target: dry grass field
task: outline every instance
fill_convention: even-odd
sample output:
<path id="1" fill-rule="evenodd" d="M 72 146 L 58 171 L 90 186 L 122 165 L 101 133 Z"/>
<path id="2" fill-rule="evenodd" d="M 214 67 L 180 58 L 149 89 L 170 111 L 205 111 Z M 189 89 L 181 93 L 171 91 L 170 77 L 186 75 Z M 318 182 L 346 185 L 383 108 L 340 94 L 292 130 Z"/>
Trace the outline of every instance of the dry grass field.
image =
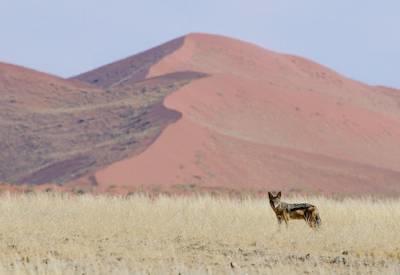
<path id="1" fill-rule="evenodd" d="M 377 200 L 372 198 L 335 200 L 321 197 L 291 198 L 286 201 L 306 201 L 319 206 L 323 226 L 317 231 L 310 230 L 303 221 L 291 221 L 288 230 L 284 226 L 279 229 L 273 213 L 265 199 L 244 199 L 214 198 L 207 196 L 149 198 L 143 195 L 135 195 L 126 198 L 84 195 L 76 196 L 57 194 L 30 194 L 24 195 L 3 195 L 0 199 L 0 274 L 271 274 L 400 274 L 400 199 Z"/>

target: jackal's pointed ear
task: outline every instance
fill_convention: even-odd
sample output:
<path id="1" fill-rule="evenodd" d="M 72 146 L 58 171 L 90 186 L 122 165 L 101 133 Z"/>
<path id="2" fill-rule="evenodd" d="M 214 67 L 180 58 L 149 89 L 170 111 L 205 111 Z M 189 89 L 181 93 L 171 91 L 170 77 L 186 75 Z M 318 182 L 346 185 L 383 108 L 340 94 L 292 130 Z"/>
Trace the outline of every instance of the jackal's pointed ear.
<path id="1" fill-rule="evenodd" d="M 273 197 L 273 196 L 271 192 L 268 192 L 269 199 L 272 199 Z"/>
<path id="2" fill-rule="evenodd" d="M 281 191 L 279 191 L 277 195 L 278 198 L 281 198 Z"/>

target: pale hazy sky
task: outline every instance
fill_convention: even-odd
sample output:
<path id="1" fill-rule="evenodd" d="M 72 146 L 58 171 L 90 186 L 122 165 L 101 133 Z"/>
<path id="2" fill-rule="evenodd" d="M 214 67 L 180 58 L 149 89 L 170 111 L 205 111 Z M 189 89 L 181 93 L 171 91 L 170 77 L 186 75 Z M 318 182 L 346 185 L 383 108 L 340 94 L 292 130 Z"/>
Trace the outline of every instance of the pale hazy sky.
<path id="1" fill-rule="evenodd" d="M 328 66 L 350 77 L 372 84 L 381 84 L 400 88 L 400 0 L 394 0 L 240 0 L 205 0 L 199 1 L 179 0 L 0 0 L 0 61 L 21 65 L 62 76 L 71 76 L 144 50 L 190 32 L 204 32 L 227 35 L 255 43 L 269 49 L 303 56 Z"/>

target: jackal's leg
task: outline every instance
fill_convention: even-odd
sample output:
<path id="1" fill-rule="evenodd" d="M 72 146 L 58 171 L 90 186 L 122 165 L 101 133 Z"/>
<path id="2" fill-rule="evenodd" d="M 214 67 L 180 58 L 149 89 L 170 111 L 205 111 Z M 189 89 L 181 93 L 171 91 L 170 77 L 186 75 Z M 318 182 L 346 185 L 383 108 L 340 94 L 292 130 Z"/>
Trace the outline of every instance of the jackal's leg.
<path id="1" fill-rule="evenodd" d="M 285 223 L 286 227 L 287 228 L 288 228 L 289 216 L 289 214 L 288 213 L 284 213 L 283 215 L 283 219 Z"/>
<path id="2" fill-rule="evenodd" d="M 318 225 L 316 221 L 315 220 L 311 220 L 309 224 L 310 227 L 315 230 L 318 229 Z"/>
<path id="3" fill-rule="evenodd" d="M 277 216 L 277 218 L 278 226 L 277 231 L 280 232 L 282 227 L 282 221 L 284 221 L 284 220 L 283 216 Z"/>
<path id="4" fill-rule="evenodd" d="M 304 218 L 306 222 L 312 229 L 316 229 L 318 228 L 320 224 L 320 220 L 318 212 L 314 210 L 310 211 L 307 211 L 305 214 Z"/>
<path id="5" fill-rule="evenodd" d="M 311 213 L 312 212 L 310 212 L 306 210 L 304 214 L 304 219 L 307 224 L 308 225 L 312 228 L 314 227 L 313 224 Z"/>
<path id="6" fill-rule="evenodd" d="M 315 224 L 314 221 L 310 218 L 305 218 L 306 223 L 310 226 L 309 227 L 313 228 L 314 229 L 315 228 Z"/>

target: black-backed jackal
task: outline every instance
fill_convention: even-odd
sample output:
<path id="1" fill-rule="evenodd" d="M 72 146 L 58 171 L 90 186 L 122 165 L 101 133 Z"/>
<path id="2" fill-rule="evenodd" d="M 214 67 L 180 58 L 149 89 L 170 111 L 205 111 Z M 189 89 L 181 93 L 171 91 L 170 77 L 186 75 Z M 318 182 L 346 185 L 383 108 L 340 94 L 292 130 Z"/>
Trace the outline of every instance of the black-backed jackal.
<path id="1" fill-rule="evenodd" d="M 273 210 L 276 215 L 279 225 L 284 221 L 287 227 L 289 219 L 304 219 L 310 227 L 315 229 L 321 225 L 321 221 L 317 207 L 313 205 L 306 203 L 298 203 L 292 204 L 281 201 L 281 192 L 275 193 L 268 192 L 270 204 Z"/>

